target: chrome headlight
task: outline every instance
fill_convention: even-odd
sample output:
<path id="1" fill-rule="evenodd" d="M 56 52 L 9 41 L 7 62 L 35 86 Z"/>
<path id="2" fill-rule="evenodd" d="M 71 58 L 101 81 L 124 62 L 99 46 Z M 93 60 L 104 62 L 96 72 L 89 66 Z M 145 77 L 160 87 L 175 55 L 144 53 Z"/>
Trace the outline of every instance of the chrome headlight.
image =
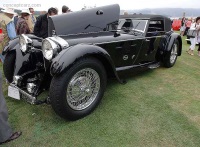
<path id="1" fill-rule="evenodd" d="M 42 44 L 42 48 L 44 57 L 48 60 L 50 60 L 63 49 L 65 49 L 69 47 L 69 44 L 63 39 L 57 36 L 53 37 L 50 37 L 43 40 Z"/>
<path id="2" fill-rule="evenodd" d="M 22 77 L 20 76 L 14 76 L 13 78 L 13 82 L 16 86 L 17 85 L 21 83 Z"/>
<path id="3" fill-rule="evenodd" d="M 55 52 L 59 47 L 56 43 L 48 38 L 44 39 L 46 40 L 43 40 L 42 44 L 42 48 L 44 57 L 48 60 L 51 60 L 52 59 Z"/>
<path id="4" fill-rule="evenodd" d="M 22 51 L 23 52 L 27 52 L 30 48 L 31 50 L 32 44 L 32 40 L 28 37 L 26 35 L 22 34 L 21 36 L 20 34 L 19 41 L 20 47 Z"/>

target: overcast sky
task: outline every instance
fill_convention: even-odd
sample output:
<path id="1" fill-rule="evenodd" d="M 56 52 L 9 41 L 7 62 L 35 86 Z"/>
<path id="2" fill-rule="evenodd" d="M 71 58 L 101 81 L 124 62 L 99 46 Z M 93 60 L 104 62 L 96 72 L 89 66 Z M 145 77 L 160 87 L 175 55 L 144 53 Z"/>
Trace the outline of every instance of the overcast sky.
<path id="1" fill-rule="evenodd" d="M 118 3 L 120 5 L 120 9 L 123 10 L 132 10 L 136 9 L 153 8 L 199 8 L 200 6 L 200 0 L 128 0 L 130 1 L 124 0 L 80 0 L 82 1 L 74 0 L 44 0 L 46 1 L 38 0 L 30 0 L 32 1 L 24 0 L 0 0 L 0 7 L 2 7 L 4 8 L 8 6 L 15 6 L 12 4 L 22 4 L 23 7 L 19 7 L 18 9 L 25 9 L 27 8 L 26 4 L 30 4 L 30 5 L 34 4 L 38 4 L 38 6 L 33 8 L 35 8 L 35 10 L 48 10 L 49 7 L 57 7 L 60 11 L 63 4 L 69 7 L 72 11 L 76 11 L 79 10 L 84 7 L 84 5 L 88 6 L 92 6 L 96 5 L 97 7 L 100 6 Z"/>

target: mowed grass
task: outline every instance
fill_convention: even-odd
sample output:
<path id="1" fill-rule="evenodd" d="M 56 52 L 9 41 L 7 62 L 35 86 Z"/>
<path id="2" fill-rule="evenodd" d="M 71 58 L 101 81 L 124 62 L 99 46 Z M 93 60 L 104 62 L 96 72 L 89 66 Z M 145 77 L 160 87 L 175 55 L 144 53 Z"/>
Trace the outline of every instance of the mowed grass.
<path id="1" fill-rule="evenodd" d="M 100 104 L 94 112 L 85 118 L 73 122 L 65 120 L 56 115 L 50 105 L 38 105 L 40 106 L 30 105 L 23 101 L 14 100 L 6 96 L 7 104 L 9 111 L 9 121 L 15 130 L 20 130 L 24 133 L 20 138 L 3 146 L 17 147 L 42 146 L 40 147 L 57 146 L 64 147 L 68 146 L 83 147 L 90 146 L 92 147 L 129 146 L 133 147 L 138 146 L 175 146 L 186 147 L 200 146 L 200 57 L 197 56 L 197 50 L 194 57 L 189 55 L 185 52 L 189 47 L 183 37 L 183 49 L 182 56 L 179 57 L 174 67 L 168 69 L 163 67 L 152 70 L 148 70 L 141 73 L 127 78 L 127 84 L 123 85 L 119 84 L 116 80 L 109 80 L 105 94 Z M 4 94 L 7 95 L 7 86 L 4 80 Z"/>

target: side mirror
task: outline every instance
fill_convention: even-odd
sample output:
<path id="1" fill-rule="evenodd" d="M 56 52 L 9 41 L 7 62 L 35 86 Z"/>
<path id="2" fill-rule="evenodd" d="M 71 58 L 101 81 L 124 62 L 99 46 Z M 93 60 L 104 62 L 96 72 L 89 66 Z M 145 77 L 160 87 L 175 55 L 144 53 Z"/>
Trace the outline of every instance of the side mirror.
<path id="1" fill-rule="evenodd" d="M 102 10 L 98 10 L 96 13 L 96 15 L 103 15 L 103 11 Z"/>

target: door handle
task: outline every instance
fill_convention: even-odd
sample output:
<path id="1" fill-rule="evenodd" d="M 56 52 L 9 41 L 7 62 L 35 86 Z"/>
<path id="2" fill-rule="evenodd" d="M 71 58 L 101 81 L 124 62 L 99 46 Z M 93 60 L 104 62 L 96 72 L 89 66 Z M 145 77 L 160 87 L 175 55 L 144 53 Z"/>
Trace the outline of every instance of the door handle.
<path id="1" fill-rule="evenodd" d="M 147 42 L 151 41 L 149 39 L 145 39 L 146 43 Z"/>
<path id="2" fill-rule="evenodd" d="M 118 47 L 115 48 L 117 49 L 122 49 L 122 46 L 118 46 Z"/>
<path id="3" fill-rule="evenodd" d="M 131 47 L 134 47 L 138 44 L 132 44 Z"/>

